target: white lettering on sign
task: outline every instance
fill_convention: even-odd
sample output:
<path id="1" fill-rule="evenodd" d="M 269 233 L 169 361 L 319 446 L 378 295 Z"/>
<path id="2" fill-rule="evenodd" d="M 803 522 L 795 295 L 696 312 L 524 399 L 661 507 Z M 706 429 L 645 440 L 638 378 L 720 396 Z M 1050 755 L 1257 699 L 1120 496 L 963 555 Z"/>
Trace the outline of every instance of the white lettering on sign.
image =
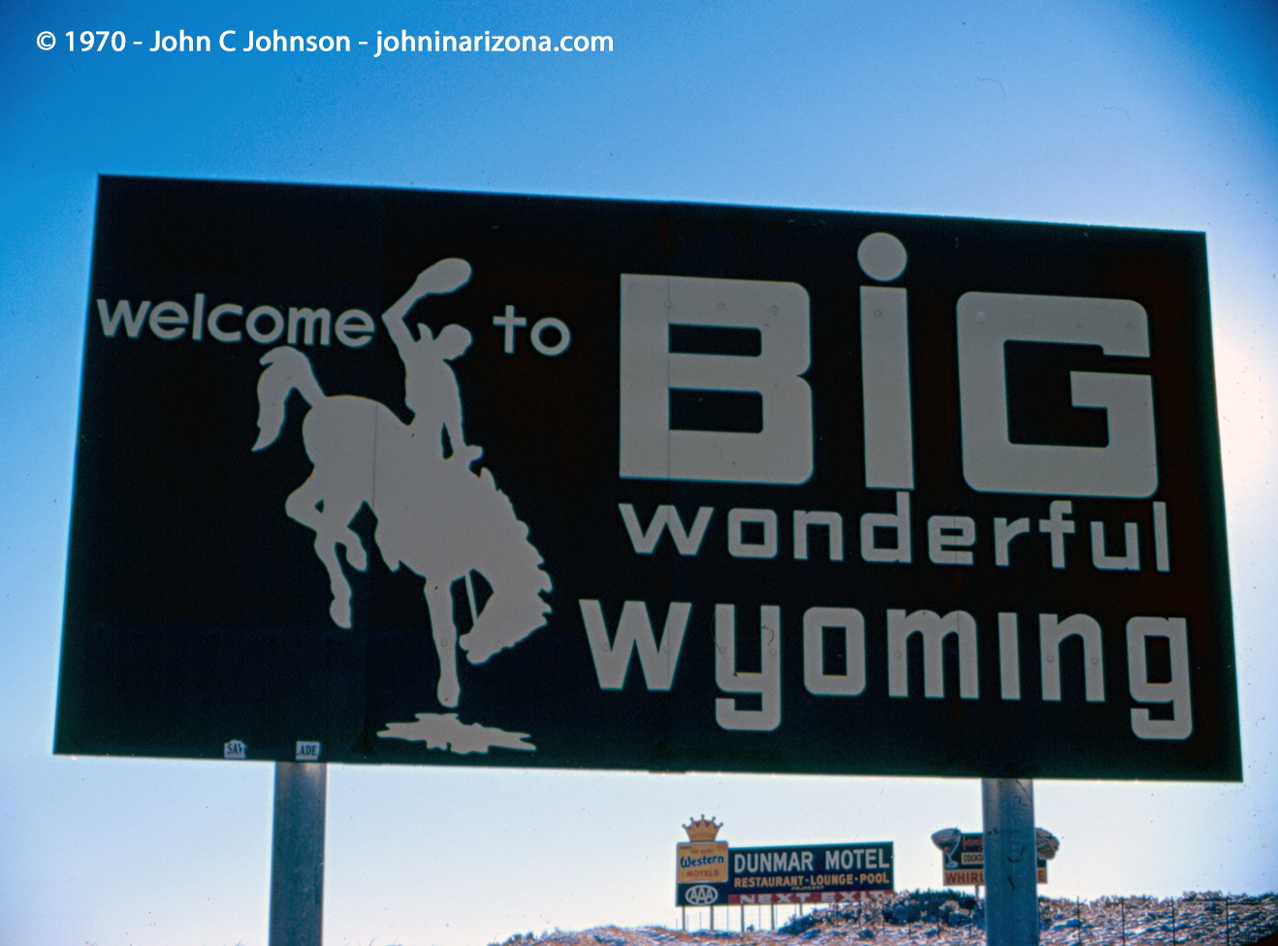
<path id="1" fill-rule="evenodd" d="M 532 344 L 535 350 L 546 357 L 556 357 L 564 352 L 569 347 L 571 340 L 571 334 L 566 324 L 557 318 L 546 317 L 534 324 L 530 336 Z M 556 341 L 549 343 L 545 342 L 545 333 L 548 328 L 556 334 Z"/>
<path id="2" fill-rule="evenodd" d="M 815 870 L 814 854 L 810 851 L 793 849 L 751 852 L 738 852 L 733 855 L 733 874 L 745 874 L 805 871 Z M 830 858 L 827 851 L 827 866 Z"/>
<path id="3" fill-rule="evenodd" d="M 892 562 L 911 563 L 910 492 L 900 491 L 896 493 L 896 513 L 866 513 L 861 518 L 861 552 L 863 560 L 873 562 Z M 888 530 L 895 533 L 895 545 L 881 548 L 877 543 L 876 530 Z"/>
<path id="4" fill-rule="evenodd" d="M 701 884 L 690 887 L 687 891 L 685 895 L 686 900 L 690 903 L 698 905 L 707 905 L 715 903 L 718 899 L 718 892 L 716 888 L 710 885 Z"/>
<path id="5" fill-rule="evenodd" d="M 928 538 L 929 558 L 935 564 L 962 565 L 969 566 L 973 564 L 973 553 L 966 551 L 954 551 L 954 549 L 971 547 L 976 542 L 976 530 L 975 521 L 969 517 L 961 516 L 931 516 L 928 521 Z"/>
<path id="6" fill-rule="evenodd" d="M 156 337 L 166 340 L 174 340 L 185 333 L 189 318 L 187 311 L 181 304 L 173 301 L 165 301 L 154 307 L 151 311 L 148 324 L 152 332 Z"/>
<path id="7" fill-rule="evenodd" d="M 771 509 L 733 508 L 728 511 L 726 543 L 728 553 L 735 558 L 774 558 L 791 548 L 794 561 L 809 561 L 811 543 L 820 549 L 815 558 L 836 562 L 844 561 L 844 516 L 838 512 L 794 510 L 790 517 Z M 658 505 L 645 526 L 634 505 L 620 502 L 618 506 L 632 548 L 638 555 L 654 555 L 667 528 L 680 556 L 700 555 L 715 509 L 706 505 L 698 508 L 690 528 L 684 525 L 685 517 L 672 505 Z M 895 498 L 896 513 L 866 512 L 860 518 L 861 556 L 865 561 L 911 563 L 911 492 L 898 491 Z M 928 558 L 933 564 L 945 566 L 974 564 L 978 537 L 977 521 L 967 516 L 930 516 L 927 521 Z M 1067 538 L 1077 532 L 1070 500 L 1049 501 L 1046 518 L 1037 519 L 1037 533 L 1048 536 L 1048 543 L 1016 543 L 1018 560 L 1032 554 L 1059 570 L 1067 567 Z M 1106 522 L 1091 521 L 1092 546 L 1091 567 L 1100 570 L 1142 570 L 1139 537 L 1141 526 L 1132 522 L 1123 523 L 1124 555 L 1106 555 Z M 1004 517 L 993 517 L 993 563 L 1002 569 L 1011 566 L 1013 539 L 1033 532 L 1029 516 L 1010 521 Z M 1151 519 L 1144 527 L 1154 532 L 1155 566 L 1159 571 L 1170 571 L 1170 545 L 1165 502 L 1151 503 Z M 792 521 L 790 542 L 780 533 Z M 1087 559 L 1079 555 L 1068 560 L 1076 566 Z"/>
<path id="8" fill-rule="evenodd" d="M 633 506 L 626 502 L 618 506 L 636 554 L 653 554 L 664 530 L 668 529 L 672 540 L 680 554 L 686 556 L 696 556 L 713 513 L 713 507 L 699 507 L 690 530 L 686 530 L 676 508 L 669 505 L 658 505 L 646 529 L 642 527 Z"/>
<path id="9" fill-rule="evenodd" d="M 335 325 L 335 333 L 340 342 L 347 347 L 354 348 L 362 347 L 370 342 L 376 328 L 372 318 L 368 313 L 358 309 L 350 309 L 341 314 L 338 318 Z"/>
<path id="10" fill-rule="evenodd" d="M 646 603 L 638 601 L 625 601 L 614 640 L 611 645 L 601 605 L 598 600 L 582 599 L 579 604 L 601 690 L 622 690 L 624 686 L 633 651 L 637 649 L 646 685 L 649 690 L 669 691 L 672 686 L 691 609 L 689 603 L 671 602 L 668 608 L 660 648 L 656 643 Z"/>
<path id="11" fill-rule="evenodd" d="M 1188 649 L 1187 624 L 1185 618 L 1135 617 L 1128 621 L 1126 628 L 1130 695 L 1139 703 L 1173 703 L 1173 718 L 1169 720 L 1154 720 L 1146 708 L 1131 709 L 1131 729 L 1140 739 L 1187 739 L 1193 730 L 1189 680 L 1190 668 Z M 1163 683 L 1149 682 L 1146 648 L 1148 637 L 1166 637 L 1169 643 L 1171 662 L 1171 681 Z"/>
<path id="12" fill-rule="evenodd" d="M 99 298 L 97 303 L 103 334 L 107 337 L 114 337 L 122 321 L 125 327 L 127 337 L 132 338 L 138 337 L 151 305 L 150 301 L 144 301 L 140 304 L 135 317 L 129 300 L 121 300 L 117 303 L 113 312 L 109 310 L 107 300 Z"/>
<path id="13" fill-rule="evenodd" d="M 316 310 L 305 308 L 289 307 L 287 342 L 291 346 L 298 344 L 298 327 L 302 326 L 302 344 L 312 345 L 316 335 L 316 325 L 318 325 L 319 344 L 327 347 L 330 343 L 330 324 L 331 314 L 329 310 L 323 308 Z"/>
<path id="14" fill-rule="evenodd" d="M 735 605 L 717 604 L 715 610 L 715 669 L 717 685 L 723 692 L 741 694 L 759 694 L 763 700 L 759 710 L 743 710 L 737 708 L 735 699 L 719 698 L 715 700 L 716 723 L 725 730 L 769 731 L 777 728 L 781 721 L 780 668 L 780 607 L 763 605 L 760 610 L 761 671 L 756 673 L 737 671 Z"/>
<path id="15" fill-rule="evenodd" d="M 812 607 L 805 612 L 803 621 L 804 683 L 808 692 L 817 695 L 858 696 L 864 691 L 866 683 L 864 619 L 860 611 L 850 608 L 832 608 Z M 827 673 L 824 664 L 824 635 L 827 628 L 844 631 L 845 673 Z"/>
<path id="16" fill-rule="evenodd" d="M 623 274 L 621 278 L 620 405 L 620 476 L 634 478 L 799 484 L 806 482 L 813 472 L 812 392 L 802 376 L 810 362 L 809 302 L 806 290 L 796 283 Z M 672 389 L 758 393 L 762 402 L 762 429 L 759 433 L 670 429 L 669 399 Z M 670 325 L 690 325 L 756 329 L 761 335 L 761 350 L 758 356 L 677 353 L 669 350 Z"/>
<path id="17" fill-rule="evenodd" d="M 1030 532 L 1030 520 L 1026 518 L 1020 518 L 1010 522 L 1005 517 L 995 517 L 994 522 L 994 541 L 995 563 L 997 567 L 1010 567 L 1010 545 L 1013 539 L 1020 535 Z"/>
<path id="18" fill-rule="evenodd" d="M 828 534 L 828 558 L 831 562 L 842 561 L 844 556 L 843 535 L 843 520 L 839 513 L 831 511 L 815 511 L 793 510 L 793 555 L 796 560 L 808 560 L 808 534 L 810 525 L 824 527 Z"/>
<path id="19" fill-rule="evenodd" d="M 890 866 L 890 860 L 884 848 L 852 848 L 848 849 L 826 849 L 825 854 L 824 869 L 828 871 L 841 869 L 845 871 L 852 869 L 868 868 L 872 867 L 885 868 Z"/>
<path id="20" fill-rule="evenodd" d="M 1108 445 L 1102 448 L 1011 443 L 1009 436 L 1004 347 L 1008 340 L 1098 346 L 1109 356 L 1149 357 L 1148 318 L 1144 308 L 1134 301 L 982 292 L 969 292 L 959 298 L 957 310 L 960 405 L 964 476 L 970 486 L 978 491 L 1122 497 L 1149 497 L 1158 486 L 1152 382 L 1148 375 L 1071 371 L 1073 406 L 1106 409 L 1108 422 Z"/>
<path id="21" fill-rule="evenodd" d="M 1019 660 L 1019 631 L 1017 614 L 1008 612 L 999 612 L 998 620 L 1001 697 L 1005 700 L 1019 700 L 1021 696 Z"/>
<path id="22" fill-rule="evenodd" d="M 1076 527 L 1074 522 L 1063 517 L 1072 513 L 1072 502 L 1058 500 L 1050 502 L 1048 518 L 1038 522 L 1039 532 L 1050 534 L 1051 554 L 1051 564 L 1054 569 L 1065 569 L 1066 563 L 1064 536 L 1075 532 Z"/>
<path id="23" fill-rule="evenodd" d="M 1153 523 L 1156 569 L 1160 572 L 1170 572 L 1170 553 L 1168 531 L 1166 502 L 1156 501 L 1152 503 L 1153 509 Z"/>
<path id="24" fill-rule="evenodd" d="M 1187 626 L 1184 617 L 1133 617 L 1126 624 L 1130 696 L 1138 703 L 1173 704 L 1173 719 L 1151 719 L 1148 708 L 1131 709 L 1132 731 L 1142 739 L 1185 739 L 1193 732 Z M 579 603 L 601 690 L 623 690 L 632 651 L 637 649 L 648 690 L 670 691 L 692 610 L 692 603 L 672 602 L 668 608 L 662 642 L 658 648 L 645 602 L 625 601 L 615 639 L 611 644 L 599 600 L 583 599 Z M 972 615 L 958 610 L 942 616 L 928 610 L 888 609 L 885 614 L 889 696 L 909 698 L 908 654 L 911 636 L 921 635 L 924 666 L 924 698 L 944 698 L 944 639 L 952 633 L 958 637 L 959 696 L 963 699 L 979 699 L 977 625 Z M 736 659 L 736 605 L 718 603 L 714 609 L 715 675 L 720 691 L 735 694 L 756 694 L 762 698 L 759 710 L 739 710 L 734 699 L 714 699 L 717 724 L 728 730 L 771 731 L 781 723 L 780 607 L 760 607 L 760 672 L 739 672 Z M 866 687 L 866 638 L 863 614 L 855 608 L 814 607 L 806 609 L 803 621 L 804 688 L 815 696 L 859 696 Z M 1039 648 L 1042 701 L 1055 703 L 1062 699 L 1061 642 L 1076 635 L 1083 643 L 1082 676 L 1086 701 L 1105 702 L 1102 632 L 1099 622 L 1085 613 L 1068 616 L 1039 614 Z M 999 611 L 997 621 L 1001 700 L 1021 700 L 1018 614 Z M 1171 652 L 1171 681 L 1150 682 L 1145 644 L 1149 637 L 1167 637 Z M 824 663 L 824 633 L 829 628 L 844 631 L 845 672 L 829 672 Z M 872 856 L 845 867 L 887 867 L 881 848 L 878 862 Z"/>
<path id="25" fill-rule="evenodd" d="M 731 556 L 739 558 L 774 558 L 777 553 L 777 517 L 775 511 L 768 509 L 749 509 L 735 508 L 730 511 L 728 521 L 728 551 Z M 762 537 L 760 541 L 747 541 L 744 532 L 745 523 L 756 524 L 762 526 Z"/>
<path id="26" fill-rule="evenodd" d="M 801 376 L 809 364 L 808 297 L 803 287 L 790 283 L 623 274 L 622 278 L 621 349 L 620 473 L 621 477 L 789 484 L 805 483 L 812 473 L 811 391 Z M 1011 443 L 1003 347 L 1008 340 L 1099 346 L 1106 355 L 1149 358 L 1148 316 L 1136 301 L 968 291 L 957 304 L 962 447 L 965 479 L 977 491 L 1127 497 L 1149 497 L 1158 487 L 1152 383 L 1148 374 L 1071 371 L 1073 405 L 1106 410 L 1109 444 L 1095 447 Z M 862 398 L 866 487 L 904 490 L 914 488 L 907 293 L 902 287 L 862 286 L 861 290 Z M 671 429 L 669 402 L 673 390 L 748 392 L 762 397 L 763 429 L 757 433 Z M 755 329 L 762 335 L 761 353 L 754 356 L 670 352 L 670 325 L 699 325 Z M 868 276 L 880 281 L 895 279 L 905 268 L 906 252 L 896 237 L 881 233 L 867 237 L 858 256 Z M 969 553 L 943 548 L 961 543 L 937 542 L 932 548 L 946 564 L 970 564 Z M 1132 568 L 1133 546 L 1123 556 L 1094 555 L 1098 569 Z M 1024 529 L 1001 534 L 1000 558 L 1006 559 L 1006 544 Z"/>
<path id="27" fill-rule="evenodd" d="M 211 338 L 225 344 L 240 343 L 246 336 L 261 345 L 272 344 L 285 335 L 289 345 L 329 346 L 333 335 L 346 348 L 359 348 L 368 344 L 377 328 L 370 314 L 358 309 L 347 309 L 334 320 L 327 308 L 289 307 L 287 319 L 274 305 L 260 305 L 252 309 L 246 319 L 244 307 L 234 303 L 222 303 L 213 307 L 205 318 L 205 293 L 195 293 L 191 311 L 179 302 L 170 300 L 154 306 L 148 299 L 140 302 L 135 312 L 131 300 L 118 300 L 112 310 L 105 298 L 96 299 L 96 305 L 103 335 L 114 339 L 122 326 L 126 338 L 138 339 L 146 326 L 154 337 L 167 341 L 187 337 L 196 342 L 203 341 L 206 327 Z"/>
<path id="28" fill-rule="evenodd" d="M 251 311 L 245 321 L 245 327 L 251 339 L 260 344 L 272 344 L 280 337 L 284 330 L 285 322 L 283 315 L 274 307 L 267 305 L 259 305 Z M 270 328 L 263 328 L 263 319 L 267 322 Z"/>
<path id="29" fill-rule="evenodd" d="M 1136 522 L 1128 522 L 1124 524 L 1124 537 L 1125 541 L 1123 555 L 1111 556 L 1106 553 L 1105 524 L 1099 521 L 1091 521 L 1091 528 L 1093 565 L 1099 570 L 1121 570 L 1140 571 L 1140 563 L 1138 529 Z"/>
<path id="30" fill-rule="evenodd" d="M 1076 614 L 1061 622 L 1056 614 L 1041 614 L 1040 619 L 1040 650 L 1043 699 L 1047 701 L 1061 701 L 1060 642 L 1071 636 L 1079 636 L 1083 643 L 1085 690 L 1087 702 L 1104 702 L 1104 681 L 1102 635 L 1099 623 L 1088 615 Z"/>
<path id="31" fill-rule="evenodd" d="M 556 357 L 566 351 L 571 342 L 571 333 L 568 327 L 561 319 L 546 316 L 535 323 L 530 332 L 530 340 L 535 350 L 546 357 Z M 492 317 L 492 324 L 497 327 L 503 329 L 503 351 L 510 356 L 516 352 L 516 336 L 517 330 L 527 325 L 527 318 L 516 315 L 516 307 L 512 305 L 505 305 L 505 315 Z M 553 342 L 546 342 L 546 330 L 555 333 Z"/>
<path id="32" fill-rule="evenodd" d="M 240 341 L 243 333 L 238 329 L 224 329 L 221 325 L 221 319 L 225 316 L 241 318 L 243 314 L 243 307 L 235 304 L 227 303 L 216 306 L 209 314 L 208 328 L 211 335 L 219 341 L 226 343 L 235 343 Z"/>
<path id="33" fill-rule="evenodd" d="M 917 632 L 923 639 L 925 697 L 941 699 L 944 695 L 944 676 L 943 643 L 945 637 L 951 634 L 958 636 L 959 654 L 960 698 L 977 699 L 979 695 L 976 635 L 976 624 L 971 615 L 963 611 L 953 611 L 941 617 L 933 611 L 923 610 L 908 614 L 903 610 L 888 610 L 889 696 L 908 697 L 908 639 Z"/>
<path id="34" fill-rule="evenodd" d="M 860 318 L 865 470 L 866 488 L 912 489 L 914 485 L 907 291 L 902 288 L 879 286 L 862 286 L 860 290 Z M 903 273 L 907 263 L 907 253 L 902 243 L 890 234 L 879 232 L 868 235 L 858 247 L 858 261 L 865 274 L 879 283 L 895 280 Z"/>

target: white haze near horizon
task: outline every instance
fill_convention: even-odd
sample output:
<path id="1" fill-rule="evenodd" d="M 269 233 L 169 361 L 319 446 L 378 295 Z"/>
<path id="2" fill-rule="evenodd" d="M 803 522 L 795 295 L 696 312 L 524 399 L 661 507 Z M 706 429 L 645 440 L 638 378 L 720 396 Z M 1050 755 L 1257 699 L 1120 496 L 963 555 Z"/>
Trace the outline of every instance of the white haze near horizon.
<path id="1" fill-rule="evenodd" d="M 665 199 L 1204 230 L 1207 235 L 1228 511 L 1245 773 L 1241 785 L 1037 781 L 1037 821 L 1063 839 L 1045 892 L 1056 896 L 1274 890 L 1276 879 L 1278 668 L 1274 404 L 1278 378 L 1278 16 L 1272 3 L 967 3 L 755 4 L 372 4 L 356 12 L 339 3 L 215 2 L 183 5 L 47 2 L 0 10 L 0 161 L 0 424 L 3 537 L 0 552 L 0 944 L 265 944 L 272 774 L 270 765 L 52 757 L 51 748 L 78 388 L 96 174 L 107 173 Z M 899 888 L 939 885 L 939 856 L 927 836 L 942 826 L 980 827 L 979 783 L 969 780 L 688 775 L 330 766 L 325 942 L 479 945 L 519 932 L 675 922 L 673 849 L 689 816 L 716 815 L 735 845 L 894 840 Z M 155 30 L 217 35 L 223 28 L 363 34 L 419 27 L 467 32 L 612 34 L 611 56 L 416 60 L 66 53 L 65 31 L 107 28 L 150 39 Z M 43 53 L 34 39 L 44 29 L 65 45 Z"/>

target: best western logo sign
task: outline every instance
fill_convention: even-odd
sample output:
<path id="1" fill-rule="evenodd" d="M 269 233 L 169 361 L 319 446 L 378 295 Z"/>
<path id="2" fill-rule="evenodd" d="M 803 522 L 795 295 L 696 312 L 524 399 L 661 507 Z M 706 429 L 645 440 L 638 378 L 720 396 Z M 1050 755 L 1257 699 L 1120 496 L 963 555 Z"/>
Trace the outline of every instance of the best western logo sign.
<path id="1" fill-rule="evenodd" d="M 1234 778 L 1241 772 L 1203 244 L 1201 235 L 748 208 L 103 178 L 89 307 L 58 740 L 60 751 L 217 755 L 235 738 L 248 758 L 290 758 L 297 741 L 320 741 L 330 760 L 917 774 Z"/>
<path id="2" fill-rule="evenodd" d="M 710 842 L 706 843 L 681 843 L 677 845 L 677 884 L 718 883 L 726 882 L 728 878 L 728 846 L 726 842 Z"/>

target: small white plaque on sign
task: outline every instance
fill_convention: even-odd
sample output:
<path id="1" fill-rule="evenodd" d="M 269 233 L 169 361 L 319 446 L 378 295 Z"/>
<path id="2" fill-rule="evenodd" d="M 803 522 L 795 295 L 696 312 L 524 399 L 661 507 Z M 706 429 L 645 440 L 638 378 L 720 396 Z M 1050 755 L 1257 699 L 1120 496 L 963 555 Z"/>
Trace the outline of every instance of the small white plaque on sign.
<path id="1" fill-rule="evenodd" d="M 318 741 L 298 741 L 296 744 L 296 761 L 301 762 L 315 762 L 319 760 L 321 751 L 321 743 Z"/>
<path id="2" fill-rule="evenodd" d="M 224 744 L 224 758 L 229 759 L 246 759 L 247 748 L 245 743 L 239 740 L 232 740 Z"/>

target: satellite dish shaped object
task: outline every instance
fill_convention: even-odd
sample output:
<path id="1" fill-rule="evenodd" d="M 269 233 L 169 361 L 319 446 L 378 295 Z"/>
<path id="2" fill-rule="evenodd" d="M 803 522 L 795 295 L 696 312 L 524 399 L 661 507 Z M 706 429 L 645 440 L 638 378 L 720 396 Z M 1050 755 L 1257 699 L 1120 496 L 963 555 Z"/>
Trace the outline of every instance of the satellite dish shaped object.
<path id="1" fill-rule="evenodd" d="M 1035 828 L 1036 852 L 1038 857 L 1044 860 L 1050 860 L 1054 858 L 1060 846 L 1060 841 L 1054 835 L 1042 828 Z"/>

